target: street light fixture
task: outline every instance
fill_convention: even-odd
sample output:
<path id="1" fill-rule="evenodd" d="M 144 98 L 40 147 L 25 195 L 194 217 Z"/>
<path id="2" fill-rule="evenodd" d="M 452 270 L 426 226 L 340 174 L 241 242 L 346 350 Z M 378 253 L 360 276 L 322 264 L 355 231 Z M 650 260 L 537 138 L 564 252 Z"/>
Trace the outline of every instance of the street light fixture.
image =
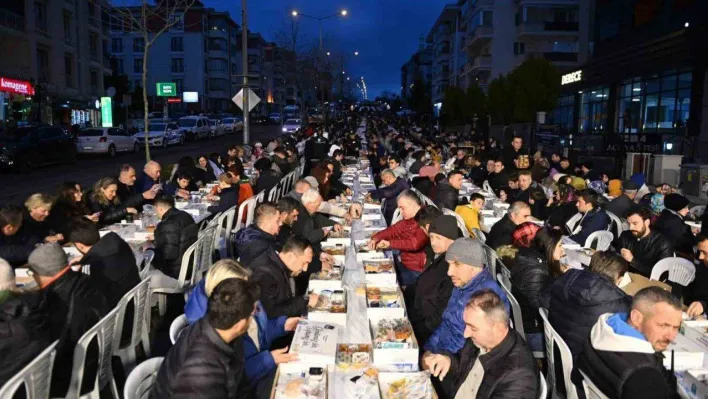
<path id="1" fill-rule="evenodd" d="M 341 10 L 341 15 L 343 16 L 347 16 L 348 12 L 346 9 L 342 9 L 344 10 Z"/>
<path id="2" fill-rule="evenodd" d="M 332 54 L 329 52 L 327 52 L 326 55 L 329 56 Z"/>
<path id="3" fill-rule="evenodd" d="M 354 53 L 355 56 L 358 56 L 359 54 L 358 50 L 357 52 L 356 50 Z"/>
<path id="4" fill-rule="evenodd" d="M 292 11 L 292 16 L 295 17 L 299 16 L 298 15 L 298 12 L 295 10 Z"/>

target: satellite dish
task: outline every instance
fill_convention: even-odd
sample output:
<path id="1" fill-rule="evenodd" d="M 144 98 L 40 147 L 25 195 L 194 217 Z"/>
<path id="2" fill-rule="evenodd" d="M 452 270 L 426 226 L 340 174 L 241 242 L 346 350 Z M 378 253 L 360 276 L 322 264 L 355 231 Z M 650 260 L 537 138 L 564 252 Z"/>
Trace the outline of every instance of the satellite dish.
<path id="1" fill-rule="evenodd" d="M 116 89 L 114 87 L 110 87 L 106 90 L 107 96 L 112 97 L 116 94 Z"/>

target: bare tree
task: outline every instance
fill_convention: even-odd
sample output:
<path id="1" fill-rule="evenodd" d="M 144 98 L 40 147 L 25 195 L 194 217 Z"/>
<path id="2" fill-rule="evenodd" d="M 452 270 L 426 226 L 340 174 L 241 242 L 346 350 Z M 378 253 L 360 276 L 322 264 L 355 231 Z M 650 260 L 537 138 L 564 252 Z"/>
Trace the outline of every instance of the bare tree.
<path id="1" fill-rule="evenodd" d="M 147 162 L 151 159 L 147 133 L 149 121 L 148 114 L 147 84 L 148 70 L 148 62 L 151 48 L 158 38 L 169 29 L 179 24 L 184 27 L 185 15 L 198 0 L 157 0 L 153 2 L 149 0 L 124 0 L 123 7 L 114 0 L 112 7 L 108 8 L 108 13 L 121 19 L 121 23 L 126 31 L 133 32 L 144 39 L 143 56 L 142 83 L 143 110 L 144 114 L 143 118 L 145 137 L 145 153 Z M 100 6 L 107 7 L 101 0 L 89 0 Z"/>
<path id="2" fill-rule="evenodd" d="M 315 88 L 318 81 L 318 45 L 313 41 L 309 41 L 304 39 L 301 34 L 299 21 L 292 19 L 283 22 L 283 26 L 274 33 L 275 41 L 278 46 L 283 48 L 290 53 L 290 65 L 288 65 L 293 79 L 285 81 L 295 85 L 301 110 L 304 110 L 304 93 L 312 93 Z"/>

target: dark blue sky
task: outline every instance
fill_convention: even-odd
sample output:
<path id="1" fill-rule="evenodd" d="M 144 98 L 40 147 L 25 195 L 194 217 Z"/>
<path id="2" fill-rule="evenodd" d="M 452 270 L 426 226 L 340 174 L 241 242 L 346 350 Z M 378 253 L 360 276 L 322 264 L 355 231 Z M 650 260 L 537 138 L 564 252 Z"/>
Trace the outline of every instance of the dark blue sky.
<path id="1" fill-rule="evenodd" d="M 450 0 L 342 0 L 330 1 L 308 0 L 248 0 L 249 30 L 261 33 L 267 40 L 274 41 L 276 32 L 281 30 L 290 17 L 290 12 L 294 9 L 313 16 L 326 16 L 337 12 L 343 8 L 348 10 L 349 16 L 329 19 L 323 22 L 323 34 L 325 38 L 325 47 L 330 47 L 353 54 L 356 49 L 360 52 L 360 56 L 351 59 L 347 73 L 358 77 L 365 76 L 369 99 L 372 99 L 386 89 L 398 94 L 400 90 L 400 67 L 417 49 L 420 35 L 426 35 L 445 4 L 454 2 Z M 205 5 L 220 10 L 226 10 L 237 23 L 241 24 L 241 0 L 203 0 Z M 302 40 L 316 44 L 319 38 L 317 20 L 303 19 L 301 23 Z"/>

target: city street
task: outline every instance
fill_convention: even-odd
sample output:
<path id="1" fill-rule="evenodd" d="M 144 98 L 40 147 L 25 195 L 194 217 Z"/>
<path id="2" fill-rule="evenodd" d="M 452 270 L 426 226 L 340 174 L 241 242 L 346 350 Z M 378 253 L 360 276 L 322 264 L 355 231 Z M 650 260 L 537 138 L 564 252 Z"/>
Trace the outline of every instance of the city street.
<path id="1" fill-rule="evenodd" d="M 142 150 L 140 153 L 118 154 L 113 159 L 105 156 L 79 156 L 75 165 L 64 164 L 38 168 L 29 173 L 21 173 L 13 171 L 0 171 L 0 203 L 6 204 L 10 203 L 20 205 L 29 195 L 39 192 L 55 195 L 59 185 L 64 181 L 77 181 L 84 188 L 88 188 L 101 177 L 110 176 L 117 176 L 120 165 L 127 163 L 132 165 L 137 171 L 141 171 L 146 157 Z M 212 152 L 225 153 L 229 145 L 242 144 L 242 132 L 236 134 L 218 137 L 213 139 L 196 142 L 189 142 L 181 146 L 172 146 L 165 150 L 161 149 L 151 149 L 151 155 L 152 159 L 164 165 L 175 163 L 183 156 L 191 156 L 195 158 L 200 155 L 207 155 Z M 252 143 L 256 141 L 265 141 L 281 135 L 281 125 L 252 125 L 250 133 Z"/>

